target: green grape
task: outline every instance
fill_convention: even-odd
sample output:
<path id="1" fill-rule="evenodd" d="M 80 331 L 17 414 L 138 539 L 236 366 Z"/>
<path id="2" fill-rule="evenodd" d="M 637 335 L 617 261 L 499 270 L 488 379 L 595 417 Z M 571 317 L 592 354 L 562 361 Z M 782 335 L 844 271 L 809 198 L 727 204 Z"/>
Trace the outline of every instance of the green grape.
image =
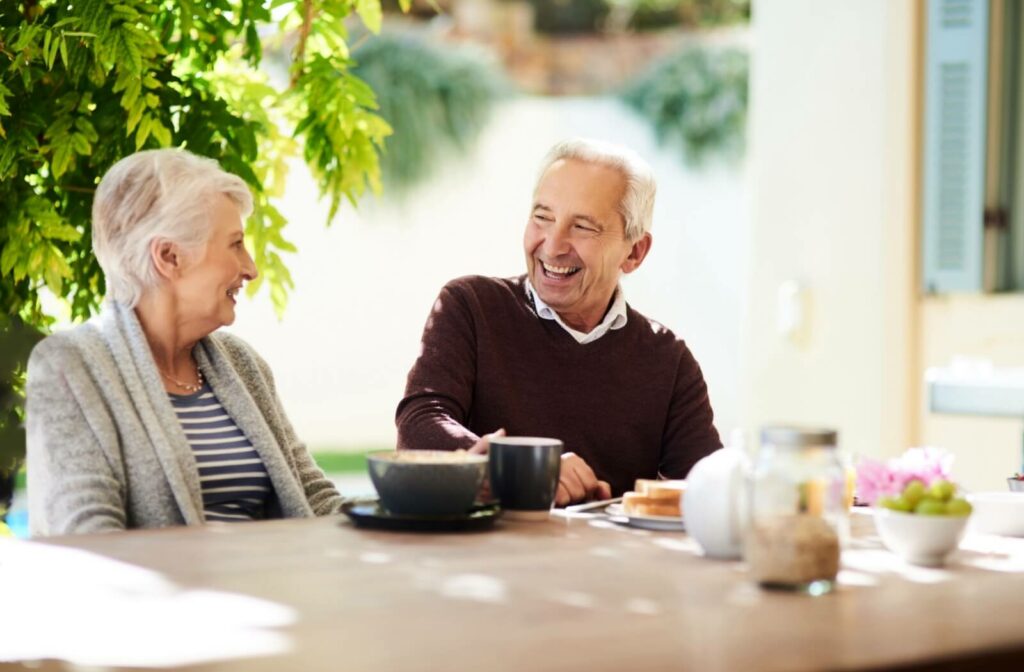
<path id="1" fill-rule="evenodd" d="M 918 480 L 913 480 L 906 485 L 903 491 L 902 496 L 908 503 L 911 509 L 915 508 L 921 499 L 927 493 L 924 484 Z"/>
<path id="2" fill-rule="evenodd" d="M 878 500 L 877 505 L 895 511 L 909 512 L 913 509 L 906 500 L 902 497 L 883 497 Z"/>
<path id="3" fill-rule="evenodd" d="M 918 504 L 915 509 L 915 513 L 922 515 L 946 515 L 946 506 L 943 501 L 930 497 L 924 497 Z"/>
<path id="4" fill-rule="evenodd" d="M 883 496 L 878 498 L 875 504 L 877 507 L 890 509 L 894 509 L 895 498 L 887 496 Z"/>
<path id="5" fill-rule="evenodd" d="M 954 484 L 946 480 L 938 480 L 933 482 L 928 491 L 928 495 L 935 499 L 943 501 L 949 501 L 955 493 L 956 487 Z"/>
<path id="6" fill-rule="evenodd" d="M 962 498 L 953 498 L 945 505 L 947 515 L 956 516 L 967 516 L 972 512 L 973 508 L 971 504 L 966 500 Z"/>

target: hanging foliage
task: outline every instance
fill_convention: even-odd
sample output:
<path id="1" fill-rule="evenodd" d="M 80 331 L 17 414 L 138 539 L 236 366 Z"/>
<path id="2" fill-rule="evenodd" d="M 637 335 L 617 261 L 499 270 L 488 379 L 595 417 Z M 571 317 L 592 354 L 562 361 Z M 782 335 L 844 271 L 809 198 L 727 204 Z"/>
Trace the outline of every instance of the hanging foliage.
<path id="1" fill-rule="evenodd" d="M 380 113 L 393 130 L 381 159 L 382 174 L 389 194 L 406 190 L 432 173 L 446 156 L 463 152 L 469 149 L 487 123 L 494 104 L 506 91 L 504 80 L 478 53 L 449 46 L 441 47 L 407 37 L 382 37 L 368 43 L 354 53 L 355 66 L 352 71 L 370 85 L 376 94 Z"/>
<path id="2" fill-rule="evenodd" d="M 691 163 L 699 163 L 713 156 L 737 158 L 744 150 L 748 91 L 748 55 L 739 49 L 714 50 L 688 49 L 660 61 L 622 93 L 622 98 L 653 125 L 659 141 L 680 147 L 684 159 Z"/>

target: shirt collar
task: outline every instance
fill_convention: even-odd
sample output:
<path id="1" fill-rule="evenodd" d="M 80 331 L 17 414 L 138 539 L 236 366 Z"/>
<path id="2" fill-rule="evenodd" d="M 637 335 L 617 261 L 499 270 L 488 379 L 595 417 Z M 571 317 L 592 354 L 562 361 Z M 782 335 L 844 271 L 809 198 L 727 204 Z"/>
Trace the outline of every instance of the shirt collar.
<path id="1" fill-rule="evenodd" d="M 610 330 L 617 330 L 623 328 L 627 323 L 626 301 L 621 287 L 617 285 L 611 306 L 601 323 L 588 333 L 580 332 L 567 325 L 556 312 L 545 303 L 534 289 L 528 276 L 525 283 L 527 293 L 534 303 L 539 317 L 549 320 L 553 320 L 575 339 L 580 344 L 590 343 L 600 338 Z"/>

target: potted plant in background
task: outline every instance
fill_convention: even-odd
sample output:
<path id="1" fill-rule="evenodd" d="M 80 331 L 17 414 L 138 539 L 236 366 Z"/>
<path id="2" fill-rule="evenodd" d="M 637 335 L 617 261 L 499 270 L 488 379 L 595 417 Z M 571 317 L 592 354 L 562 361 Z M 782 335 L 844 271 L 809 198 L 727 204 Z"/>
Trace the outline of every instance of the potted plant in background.
<path id="1" fill-rule="evenodd" d="M 941 566 L 949 554 L 956 549 L 964 533 L 973 506 L 960 495 L 951 475 L 952 455 L 936 448 L 911 448 L 902 455 L 887 462 L 865 459 L 857 465 L 857 498 L 873 506 L 876 526 L 884 544 L 912 565 Z"/>

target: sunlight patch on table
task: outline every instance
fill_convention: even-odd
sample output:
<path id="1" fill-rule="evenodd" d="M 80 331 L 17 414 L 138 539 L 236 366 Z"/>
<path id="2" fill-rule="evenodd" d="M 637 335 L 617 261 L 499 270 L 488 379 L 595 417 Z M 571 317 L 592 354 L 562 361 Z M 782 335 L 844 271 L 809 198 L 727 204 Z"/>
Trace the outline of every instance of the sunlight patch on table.
<path id="1" fill-rule="evenodd" d="M 926 584 L 933 584 L 946 582 L 953 579 L 952 572 L 939 568 L 927 568 L 909 564 L 893 553 L 880 549 L 871 550 L 847 550 L 843 555 L 842 561 L 845 568 L 868 574 L 883 574 L 887 573 L 896 574 L 911 582 Z"/>
<path id="2" fill-rule="evenodd" d="M 576 591 L 557 591 L 549 597 L 554 602 L 567 606 L 584 609 L 588 609 L 594 606 L 596 601 L 594 596 L 584 592 Z"/>
<path id="3" fill-rule="evenodd" d="M 440 591 L 442 596 L 454 599 L 468 600 L 495 604 L 507 602 L 507 588 L 504 582 L 494 577 L 478 574 L 459 574 L 445 579 L 441 582 Z"/>
<path id="4" fill-rule="evenodd" d="M 359 556 L 361 561 L 368 564 L 388 564 L 393 560 L 390 554 L 378 552 L 364 552 Z"/>
<path id="5" fill-rule="evenodd" d="M 0 540 L 0 574 L 5 575 L 4 607 L 0 612 L 0 661 L 64 660 L 76 665 L 152 667 L 183 666 L 228 659 L 278 655 L 291 649 L 291 639 L 273 629 L 294 624 L 297 614 L 289 607 L 244 595 L 177 586 L 157 572 L 81 550 L 27 541 Z"/>
<path id="6" fill-rule="evenodd" d="M 625 607 L 627 612 L 642 615 L 656 615 L 662 612 L 662 607 L 654 600 L 643 598 L 634 598 L 627 601 Z"/>

